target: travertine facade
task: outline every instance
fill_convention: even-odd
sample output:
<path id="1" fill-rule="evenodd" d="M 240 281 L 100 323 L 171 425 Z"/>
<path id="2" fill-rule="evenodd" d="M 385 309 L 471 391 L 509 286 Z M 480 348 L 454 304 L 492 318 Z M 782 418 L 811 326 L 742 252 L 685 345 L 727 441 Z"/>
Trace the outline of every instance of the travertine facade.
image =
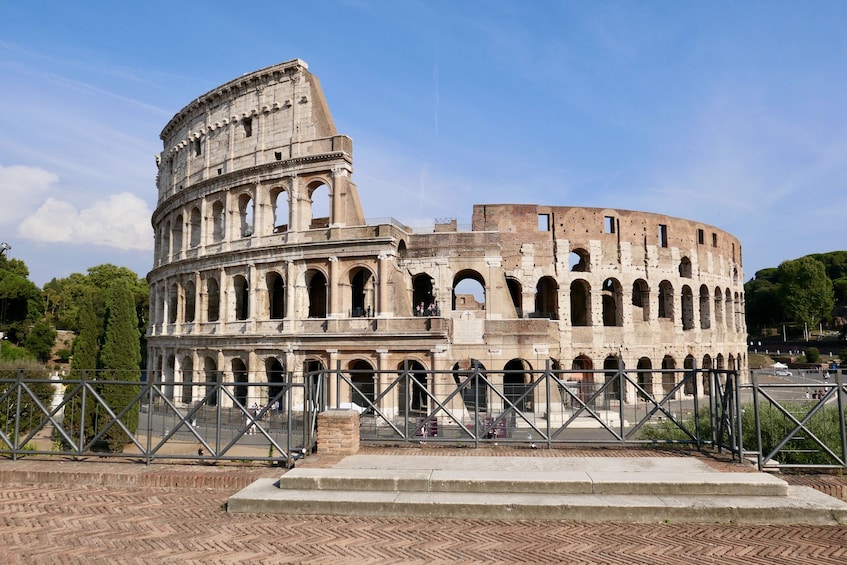
<path id="1" fill-rule="evenodd" d="M 395 370 L 407 361 L 417 370 L 461 370 L 475 363 L 492 370 L 513 369 L 521 380 L 520 370 L 552 368 L 603 369 L 622 362 L 629 368 L 653 369 L 690 367 L 741 368 L 746 367 L 743 280 L 740 242 L 730 234 L 699 222 L 644 212 L 542 205 L 474 205 L 471 231 L 462 231 L 453 220 L 423 234 L 392 221 L 375 225 L 366 223 L 352 176 L 352 140 L 337 133 L 318 81 L 298 59 L 247 74 L 199 97 L 175 115 L 162 132 L 163 150 L 158 156 L 158 205 L 152 219 L 156 237 L 154 267 L 147 277 L 151 287 L 151 323 L 148 336 L 149 366 L 174 385 L 170 392 L 178 403 L 203 397 L 203 381 L 268 382 L 268 388 L 318 368 L 352 369 L 363 388 L 379 391 L 388 377 L 367 376 L 367 371 Z M 645 390 L 670 390 L 672 384 L 657 371 L 638 377 Z M 239 401 L 253 403 L 244 389 L 235 394 Z"/>

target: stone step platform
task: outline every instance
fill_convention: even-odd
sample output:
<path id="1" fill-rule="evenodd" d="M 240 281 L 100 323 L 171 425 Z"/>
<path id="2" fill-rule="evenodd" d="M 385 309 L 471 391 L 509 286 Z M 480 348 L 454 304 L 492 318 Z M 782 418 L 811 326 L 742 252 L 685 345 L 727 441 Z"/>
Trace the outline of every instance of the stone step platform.
<path id="1" fill-rule="evenodd" d="M 346 457 L 331 468 L 298 468 L 288 471 L 278 480 L 263 478 L 228 499 L 228 512 L 259 513 L 429 517 L 434 518 L 658 522 L 662 521 L 716 523 L 720 522 L 837 524 L 847 522 L 847 504 L 807 487 L 791 487 L 778 477 L 758 472 L 720 472 L 693 458 L 643 457 L 511 457 L 355 455 Z"/>

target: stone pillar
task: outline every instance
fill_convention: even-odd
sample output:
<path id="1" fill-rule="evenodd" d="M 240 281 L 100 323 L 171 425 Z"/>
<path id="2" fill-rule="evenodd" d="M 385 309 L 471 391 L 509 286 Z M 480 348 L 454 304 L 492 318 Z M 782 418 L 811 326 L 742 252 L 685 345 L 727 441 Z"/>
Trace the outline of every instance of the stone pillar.
<path id="1" fill-rule="evenodd" d="M 317 438 L 317 450 L 318 454 L 337 455 L 351 455 L 358 452 L 360 443 L 359 418 L 358 412 L 354 410 L 330 410 L 322 412 L 318 415 Z"/>
<path id="2" fill-rule="evenodd" d="M 382 317 L 390 317 L 394 315 L 390 305 L 388 285 L 389 279 L 389 263 L 391 256 L 386 253 L 380 253 L 378 257 L 378 285 L 377 300 L 375 316 Z"/>
<path id="3" fill-rule="evenodd" d="M 374 378 L 374 398 L 378 398 L 382 391 L 386 389 L 389 384 L 396 376 L 388 372 L 388 361 L 389 351 L 386 349 L 376 349 L 375 352 L 378 356 L 377 365 L 377 371 Z M 395 387 L 393 394 L 383 398 L 377 405 L 383 412 L 393 415 L 397 413 L 396 407 L 397 403 L 396 399 L 397 395 L 398 387 Z"/>
<path id="4" fill-rule="evenodd" d="M 337 256 L 331 256 L 328 258 L 329 264 L 329 276 L 327 292 L 328 298 L 328 307 L 327 318 L 334 318 L 343 317 L 340 311 L 341 295 L 341 286 L 339 283 L 340 272 L 341 268 Z"/>

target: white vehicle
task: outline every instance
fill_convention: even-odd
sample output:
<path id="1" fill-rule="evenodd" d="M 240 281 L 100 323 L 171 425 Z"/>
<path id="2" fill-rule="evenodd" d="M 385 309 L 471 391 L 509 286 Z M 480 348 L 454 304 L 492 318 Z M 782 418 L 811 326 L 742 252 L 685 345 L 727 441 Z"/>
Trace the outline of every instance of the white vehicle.
<path id="1" fill-rule="evenodd" d="M 780 376 L 792 376 L 792 372 L 787 370 L 777 370 L 775 373 L 775 375 Z"/>

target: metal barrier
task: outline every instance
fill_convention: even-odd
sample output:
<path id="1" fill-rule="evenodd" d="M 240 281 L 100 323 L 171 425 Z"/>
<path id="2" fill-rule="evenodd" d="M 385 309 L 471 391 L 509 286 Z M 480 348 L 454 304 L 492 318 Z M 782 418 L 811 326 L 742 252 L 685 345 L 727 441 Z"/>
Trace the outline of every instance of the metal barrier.
<path id="1" fill-rule="evenodd" d="M 400 371 L 343 371 L 338 366 L 330 379 L 334 393 L 330 401 L 333 408 L 355 408 L 361 412 L 361 442 L 423 442 L 477 445 L 485 443 L 528 445 L 532 447 L 567 444 L 622 445 L 691 444 L 698 447 L 709 444 L 741 457 L 737 399 L 738 377 L 735 371 L 686 369 L 662 370 L 626 370 L 622 368 L 599 370 L 546 370 L 493 371 L 476 366 L 463 371 L 414 371 L 407 365 Z M 707 417 L 700 408 L 709 408 Z"/>
<path id="2" fill-rule="evenodd" d="M 840 373 L 835 373 L 833 382 L 760 382 L 760 377 L 753 371 L 750 384 L 742 388 L 752 393 L 753 417 L 739 418 L 739 422 L 755 430 L 756 451 L 747 453 L 756 455 L 758 468 L 789 469 L 793 468 L 816 469 L 847 469 L 847 429 L 845 425 L 845 400 L 847 396 L 847 388 Z"/>
<path id="3" fill-rule="evenodd" d="M 159 380 L 145 381 L 108 380 L 96 372 L 83 372 L 76 378 L 53 379 L 29 378 L 20 370 L 16 379 L 0 379 L 0 454 L 17 458 L 32 454 L 68 456 L 78 458 L 91 456 L 135 458 L 149 463 L 156 459 L 189 459 L 207 461 L 265 461 L 288 465 L 315 447 L 318 400 L 322 395 L 323 380 L 310 375 L 303 383 L 195 382 L 189 385 Z M 174 392 L 184 392 L 183 403 L 176 399 Z"/>

